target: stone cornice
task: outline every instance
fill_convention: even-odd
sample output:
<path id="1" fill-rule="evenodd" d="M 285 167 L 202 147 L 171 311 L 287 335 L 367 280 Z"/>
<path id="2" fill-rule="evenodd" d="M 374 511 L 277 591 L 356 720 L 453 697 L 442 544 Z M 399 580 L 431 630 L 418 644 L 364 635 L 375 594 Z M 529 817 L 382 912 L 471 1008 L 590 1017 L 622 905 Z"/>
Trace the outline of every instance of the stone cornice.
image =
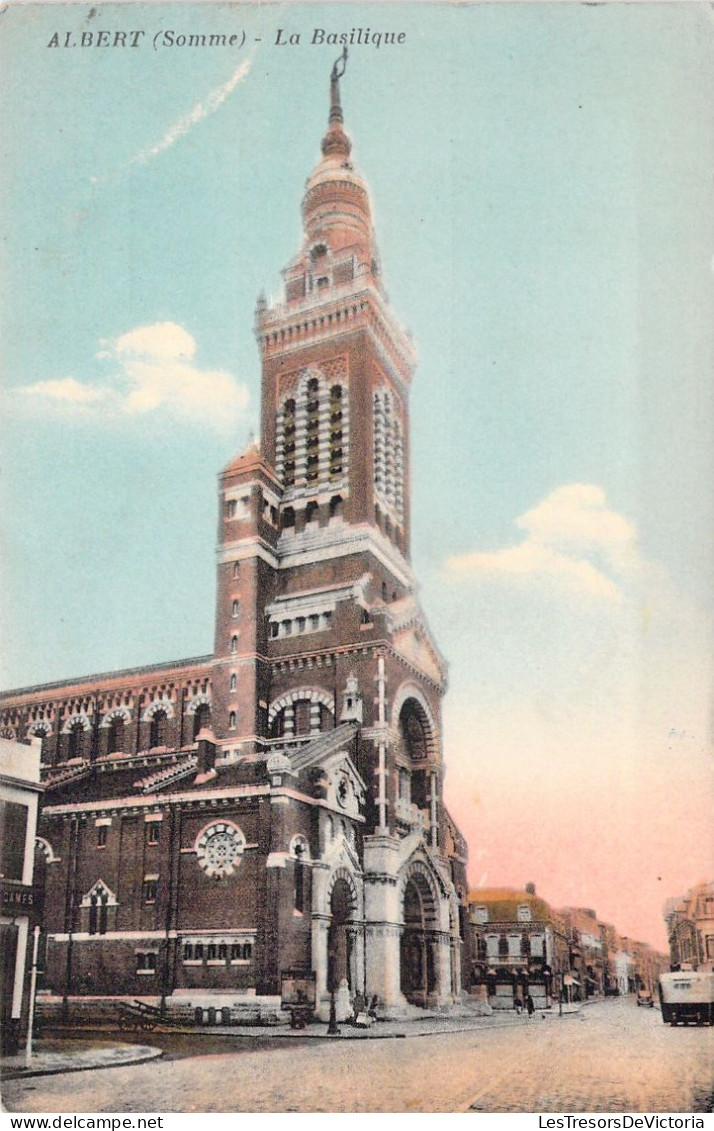
<path id="1" fill-rule="evenodd" d="M 98 673 L 51 683 L 32 685 L 21 688 L 0 692 L 0 708 L 6 708 L 17 705 L 23 700 L 34 702 L 40 697 L 58 699 L 71 698 L 77 695 L 85 696 L 93 693 L 97 690 L 105 691 L 115 682 L 127 687 L 148 682 L 147 677 L 155 674 L 163 683 L 169 673 L 176 672 L 182 679 L 189 673 L 201 674 L 203 669 L 208 667 L 213 659 L 212 654 L 196 657 Z M 96 687 L 101 682 L 102 688 Z"/>
<path id="2" fill-rule="evenodd" d="M 263 784 L 228 787 L 224 789 L 198 790 L 187 792 L 122 797 L 92 801 L 43 806 L 42 817 L 63 817 L 83 814 L 140 811 L 148 809 L 161 809 L 171 805 L 190 805 L 201 808 L 212 808 L 220 804 L 224 805 L 248 799 L 270 796 L 270 785 Z"/>

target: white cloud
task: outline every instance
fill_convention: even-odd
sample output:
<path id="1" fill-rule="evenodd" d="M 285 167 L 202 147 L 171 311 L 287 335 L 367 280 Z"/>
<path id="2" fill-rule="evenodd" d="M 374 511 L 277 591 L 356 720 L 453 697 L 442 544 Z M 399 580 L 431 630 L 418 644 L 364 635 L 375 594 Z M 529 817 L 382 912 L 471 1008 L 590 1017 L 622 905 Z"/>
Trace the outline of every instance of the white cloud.
<path id="1" fill-rule="evenodd" d="M 139 327 L 120 336 L 112 345 L 118 354 L 140 354 L 168 360 L 191 360 L 196 354 L 196 340 L 182 327 L 172 322 L 166 322 Z"/>
<path id="2" fill-rule="evenodd" d="M 476 551 L 450 557 L 445 564 L 450 573 L 464 577 L 506 576 L 539 579 L 547 578 L 573 591 L 611 601 L 620 601 L 623 595 L 619 583 L 622 576 L 638 568 L 637 533 L 633 524 L 623 516 L 608 508 L 605 493 L 597 485 L 569 484 L 555 490 L 535 507 L 516 519 L 515 526 L 527 535 L 519 544 L 492 552 Z"/>
<path id="3" fill-rule="evenodd" d="M 248 407 L 248 391 L 232 374 L 224 370 L 202 369 L 194 363 L 198 344 L 189 332 L 175 323 L 165 322 L 137 327 L 113 340 L 103 341 L 97 359 L 114 362 L 116 370 L 111 379 L 103 383 L 81 383 L 72 377 L 41 382 L 19 389 L 23 395 L 36 398 L 38 404 L 79 405 L 101 417 L 141 416 L 161 410 L 162 414 L 223 429 L 233 429 Z"/>
<path id="4" fill-rule="evenodd" d="M 516 520 L 516 525 L 527 533 L 532 541 L 539 544 L 556 546 L 570 553 L 589 552 L 604 555 L 613 566 L 624 569 L 635 562 L 637 533 L 632 523 L 617 512 L 608 509 L 604 491 L 595 485 L 570 484 L 557 489 L 538 505 Z"/>
<path id="5" fill-rule="evenodd" d="M 171 147 L 194 126 L 217 110 L 237 86 L 249 73 L 254 58 L 250 56 L 238 66 L 229 80 L 209 93 L 205 99 L 196 103 L 192 109 L 169 128 L 159 142 L 139 153 L 131 160 L 130 164 L 143 164 Z"/>
<path id="6" fill-rule="evenodd" d="M 24 395 L 45 398 L 75 405 L 95 404 L 106 397 L 106 391 L 96 387 L 82 384 L 72 377 L 67 377 L 62 379 L 50 380 L 23 387 L 19 391 Z"/>

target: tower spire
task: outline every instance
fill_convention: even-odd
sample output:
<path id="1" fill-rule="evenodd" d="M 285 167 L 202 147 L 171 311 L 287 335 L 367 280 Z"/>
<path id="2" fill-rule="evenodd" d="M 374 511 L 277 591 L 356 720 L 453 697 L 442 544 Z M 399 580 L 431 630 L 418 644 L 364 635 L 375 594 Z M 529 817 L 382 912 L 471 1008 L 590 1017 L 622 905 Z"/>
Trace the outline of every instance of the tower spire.
<path id="1" fill-rule="evenodd" d="M 330 107 L 328 121 L 328 130 L 322 141 L 322 151 L 325 156 L 336 154 L 348 156 L 351 150 L 351 143 L 343 128 L 344 118 L 340 98 L 339 80 L 344 75 L 348 56 L 347 47 L 345 46 L 342 53 L 333 66 L 330 79 Z"/>

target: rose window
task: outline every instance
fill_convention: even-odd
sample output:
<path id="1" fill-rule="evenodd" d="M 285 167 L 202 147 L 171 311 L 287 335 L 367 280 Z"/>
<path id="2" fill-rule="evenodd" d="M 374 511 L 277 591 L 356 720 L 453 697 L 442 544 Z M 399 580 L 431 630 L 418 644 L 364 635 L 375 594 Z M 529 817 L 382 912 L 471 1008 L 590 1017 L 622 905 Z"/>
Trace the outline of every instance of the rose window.
<path id="1" fill-rule="evenodd" d="M 245 838 L 240 829 L 233 825 L 223 822 L 218 822 L 207 827 L 201 835 L 196 846 L 198 864 L 208 876 L 219 878 L 232 874 L 239 865 L 245 846 Z"/>

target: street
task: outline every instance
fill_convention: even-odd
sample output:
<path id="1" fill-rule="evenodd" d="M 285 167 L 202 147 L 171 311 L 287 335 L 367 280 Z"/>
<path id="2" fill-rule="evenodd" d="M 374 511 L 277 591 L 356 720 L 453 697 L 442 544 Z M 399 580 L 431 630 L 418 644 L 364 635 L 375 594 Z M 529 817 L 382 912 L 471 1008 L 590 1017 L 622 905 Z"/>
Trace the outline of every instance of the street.
<path id="1" fill-rule="evenodd" d="M 658 1009 L 639 1009 L 632 1000 L 611 999 L 588 1006 L 569 1018 L 519 1018 L 518 1023 L 408 1039 L 324 1040 L 294 1038 L 271 1042 L 269 1047 L 231 1051 L 229 1038 L 218 1052 L 213 1040 L 210 1053 L 196 1037 L 194 1056 L 165 1059 L 129 1067 L 8 1082 L 2 1091 L 6 1109 L 17 1112 L 520 1112 L 711 1112 L 714 1087 L 714 1028 L 665 1027 Z"/>

